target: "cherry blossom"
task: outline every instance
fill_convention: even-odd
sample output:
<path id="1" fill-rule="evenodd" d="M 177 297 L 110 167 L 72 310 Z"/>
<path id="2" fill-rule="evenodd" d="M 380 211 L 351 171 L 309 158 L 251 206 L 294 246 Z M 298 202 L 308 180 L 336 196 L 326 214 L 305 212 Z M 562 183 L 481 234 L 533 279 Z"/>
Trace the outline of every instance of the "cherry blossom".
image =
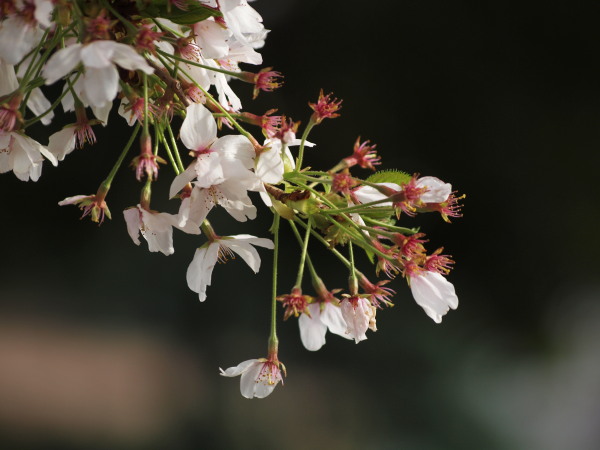
<path id="1" fill-rule="evenodd" d="M 458 306 L 458 298 L 455 292 L 454 286 L 443 276 L 437 272 L 427 271 L 418 271 L 410 276 L 410 285 L 413 296 L 415 300 L 425 311 L 427 315 L 437 323 L 441 323 L 443 316 L 447 313 L 449 309 L 456 309 Z"/>
<path id="2" fill-rule="evenodd" d="M 135 244 L 140 246 L 139 234 L 141 233 L 148 243 L 149 252 L 161 252 L 168 256 L 174 252 L 172 233 L 175 222 L 174 217 L 170 214 L 147 210 L 139 205 L 128 209 L 123 212 L 129 234 Z"/>
<path id="3" fill-rule="evenodd" d="M 304 313 L 299 317 L 298 321 L 300 332 L 301 340 L 305 348 L 310 351 L 318 351 L 326 342 L 325 337 L 327 330 L 333 333 L 348 339 L 353 339 L 347 332 L 348 327 L 344 319 L 341 308 L 328 302 L 322 303 L 312 303 L 308 305 L 308 311 L 310 315 Z"/>
<path id="4" fill-rule="evenodd" d="M 16 132 L 10 132 L 8 133 L 0 132 L 0 173 L 4 173 L 12 170 L 16 177 L 23 181 L 37 181 L 41 174 L 44 157 L 50 161 L 55 167 L 58 163 L 56 157 L 43 146 L 31 138 Z"/>
<path id="5" fill-rule="evenodd" d="M 79 94 L 83 92 L 90 105 L 101 107 L 112 101 L 115 97 L 119 89 L 119 77 L 116 65 L 129 70 L 140 70 L 148 74 L 152 74 L 153 70 L 143 57 L 128 45 L 107 40 L 98 40 L 87 44 L 75 43 L 56 52 L 49 60 L 44 68 L 43 73 L 47 85 L 52 84 L 72 71 L 79 63 L 83 64 L 85 71 L 81 77 L 82 82 L 75 91 Z"/>
<path id="6" fill-rule="evenodd" d="M 259 271 L 261 262 L 259 254 L 253 246 L 258 246 L 270 249 L 274 247 L 273 243 L 270 239 L 260 238 L 245 234 L 223 237 L 208 243 L 197 249 L 187 271 L 187 282 L 190 289 L 199 294 L 199 298 L 201 302 L 206 301 L 206 289 L 211 283 L 212 272 L 218 260 L 224 261 L 234 253 L 238 254 L 256 274 Z"/>
<path id="7" fill-rule="evenodd" d="M 220 375 L 228 377 L 241 376 L 240 383 L 240 388 L 242 396 L 249 399 L 255 398 L 264 398 L 271 394 L 280 381 L 283 383 L 280 365 L 285 374 L 285 369 L 279 361 L 270 359 L 261 358 L 259 359 L 253 359 L 245 361 L 234 367 L 231 367 L 225 370 L 220 369 Z"/>
<path id="8" fill-rule="evenodd" d="M 361 297 L 355 295 L 344 299 L 341 304 L 342 315 L 347 327 L 346 332 L 350 337 L 354 339 L 356 343 L 367 339 L 366 332 L 369 328 L 376 332 L 376 324 L 375 319 L 376 309 L 367 298 Z"/>

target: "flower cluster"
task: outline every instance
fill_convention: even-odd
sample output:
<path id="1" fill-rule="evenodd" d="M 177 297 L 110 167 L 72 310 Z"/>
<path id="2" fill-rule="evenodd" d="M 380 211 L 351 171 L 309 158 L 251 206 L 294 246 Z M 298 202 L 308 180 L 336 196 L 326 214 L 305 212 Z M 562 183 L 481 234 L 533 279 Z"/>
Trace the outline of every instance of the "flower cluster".
<path id="1" fill-rule="evenodd" d="M 173 229 L 207 238 L 194 253 L 186 273 L 188 288 L 206 301 L 215 265 L 237 255 L 256 273 L 262 266 L 257 247 L 273 250 L 273 291 L 271 297 L 271 325 L 266 358 L 252 359 L 220 372 L 227 377 L 240 375 L 242 396 L 265 398 L 282 379 L 285 368 L 278 358 L 277 301 L 284 307 L 283 319 L 297 318 L 302 344 L 313 352 L 324 346 L 327 331 L 357 343 L 366 339 L 368 330 L 376 331 L 376 313 L 391 305 L 395 291 L 385 285 L 398 275 L 406 279 L 416 302 L 436 323 L 459 303 L 452 284 L 446 278 L 454 262 L 440 248 L 428 254 L 424 232 L 397 224 L 403 215 L 438 212 L 445 221 L 461 216 L 460 199 L 449 184 L 429 175 L 422 177 L 393 170 L 379 171 L 364 179 L 350 171 L 360 168 L 374 171 L 382 162 L 374 144 L 359 139 L 330 170 L 308 170 L 303 163 L 305 150 L 316 145 L 307 140 L 313 128 L 339 116 L 343 101 L 321 91 L 301 135 L 300 124 L 272 109 L 260 115 L 247 111 L 230 85 L 235 80 L 253 84 L 253 96 L 280 88 L 283 75 L 269 67 L 253 72 L 240 69 L 240 64 L 261 65 L 260 49 L 268 36 L 260 15 L 244 0 L 175 0 L 164 1 L 116 0 L 10 0 L 1 2 L 0 17 L 0 173 L 11 172 L 22 181 L 38 181 L 45 160 L 56 166 L 74 151 L 96 143 L 94 127 L 106 126 L 114 108 L 131 128 L 131 136 L 115 156 L 115 164 L 93 195 L 76 195 L 60 201 L 59 205 L 76 205 L 97 224 L 112 218 L 106 199 L 124 161 L 130 161 L 140 185 L 140 198 L 122 213 L 128 233 L 137 246 L 145 239 L 150 252 L 174 253 Z M 244 234 L 220 236 L 208 220 L 212 209 L 221 206 L 235 221 L 244 222 L 256 218 L 258 196 L 265 205 L 260 211 L 273 214 L 272 239 Z M 296 282 L 288 293 L 277 292 L 279 228 L 286 223 L 297 237 L 300 253 Z M 347 293 L 326 287 L 310 254 L 309 243 L 326 247 L 349 274 Z M 159 174 L 170 179 L 169 197 L 175 204 L 173 213 L 152 209 L 152 187 Z M 28 137 L 28 129 L 38 122 L 51 127 L 58 106 L 73 120 L 49 134 L 47 145 Z M 365 253 L 383 279 L 372 281 L 360 270 L 354 256 L 355 250 Z M 61 80 L 61 94 L 48 100 L 43 88 Z M 306 267 L 315 294 L 304 294 Z M 259 133 L 251 133 L 244 125 L 256 126 Z"/>

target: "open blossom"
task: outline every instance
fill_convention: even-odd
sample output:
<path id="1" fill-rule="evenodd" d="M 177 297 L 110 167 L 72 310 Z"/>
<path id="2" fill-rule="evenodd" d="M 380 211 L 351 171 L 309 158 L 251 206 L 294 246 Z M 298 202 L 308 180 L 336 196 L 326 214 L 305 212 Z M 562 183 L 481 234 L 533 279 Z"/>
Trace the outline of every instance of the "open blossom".
<path id="1" fill-rule="evenodd" d="M 20 9 L 16 10 L 0 23 L 0 58 L 11 64 L 16 64 L 32 49 L 37 45 L 43 33 L 40 26 L 50 27 L 50 15 L 54 6 L 52 0 L 35 0 L 24 2 L 16 2 Z"/>
<path id="2" fill-rule="evenodd" d="M 173 233 L 174 217 L 170 214 L 147 210 L 138 204 L 136 207 L 127 209 L 123 212 L 127 226 L 128 233 L 136 245 L 140 245 L 139 234 L 141 233 L 148 243 L 149 251 L 154 252 L 159 251 L 168 256 L 174 252 L 172 233 Z"/>
<path id="3" fill-rule="evenodd" d="M 41 175 L 43 161 L 44 157 L 50 161 L 56 167 L 58 162 L 55 156 L 46 148 L 31 138 L 16 132 L 10 132 L 8 133 L 0 132 L 0 173 L 4 173 L 12 170 L 16 177 L 23 181 L 37 181 Z"/>
<path id="4" fill-rule="evenodd" d="M 300 332 L 301 340 L 305 348 L 310 351 L 318 351 L 326 342 L 325 336 L 328 329 L 331 332 L 347 339 L 353 339 L 347 332 L 348 327 L 343 317 L 342 309 L 330 302 L 325 302 L 321 303 L 310 303 L 307 308 L 309 315 L 305 312 L 299 317 L 298 321 Z"/>
<path id="5" fill-rule="evenodd" d="M 282 368 L 285 375 L 285 369 L 282 363 L 276 360 L 261 358 L 248 360 L 241 363 L 237 366 L 228 368 L 227 370 L 220 369 L 220 375 L 228 377 L 241 376 L 240 383 L 240 388 L 242 396 L 249 399 L 255 398 L 264 398 L 271 394 L 276 386 L 281 381 L 283 385 L 282 372 Z"/>
<path id="6" fill-rule="evenodd" d="M 454 286 L 443 276 L 439 273 L 425 270 L 416 270 L 410 276 L 410 285 L 413 296 L 416 302 L 423 308 L 427 315 L 437 323 L 441 323 L 443 317 L 449 310 L 458 308 L 458 298 L 455 292 Z"/>
<path id="7" fill-rule="evenodd" d="M 341 307 L 342 315 L 347 327 L 345 333 L 355 340 L 356 343 L 367 339 L 366 334 L 367 329 L 377 330 L 375 321 L 376 309 L 367 298 L 361 297 L 355 295 L 344 299 L 341 303 Z"/>
<path id="8" fill-rule="evenodd" d="M 143 57 L 128 45 L 107 40 L 98 40 L 87 44 L 75 43 L 59 50 L 49 59 L 42 73 L 48 86 L 69 73 L 81 62 L 84 66 L 85 70 L 81 77 L 83 83 L 75 85 L 81 89 L 76 89 L 77 93 L 83 92 L 90 105 L 101 107 L 112 101 L 116 96 L 119 89 L 119 76 L 116 65 L 128 70 L 141 70 L 147 74 L 152 74 L 153 70 Z"/>
<path id="9" fill-rule="evenodd" d="M 173 197 L 189 183 L 193 183 L 192 193 L 183 199 L 179 214 L 180 220 L 179 225 L 184 227 L 189 220 L 199 226 L 214 206 L 220 205 L 238 221 L 244 221 L 248 218 L 252 219 L 256 217 L 256 210 L 247 194 L 248 190 L 259 191 L 260 183 L 255 174 L 250 170 L 253 166 L 254 147 L 246 137 L 239 135 L 229 135 L 217 138 L 216 124 L 210 112 L 203 105 L 192 104 L 187 108 L 188 114 L 181 127 L 180 136 L 184 144 L 197 157 L 188 168 L 173 180 L 170 190 L 170 196 Z"/>
<path id="10" fill-rule="evenodd" d="M 450 196 L 452 189 L 450 184 L 431 176 L 426 176 L 417 179 L 413 178 L 407 183 L 401 186 L 395 183 L 383 182 L 385 183 L 377 183 L 380 189 L 370 186 L 361 186 L 355 189 L 352 193 L 353 197 L 361 203 L 367 203 L 377 201 L 382 201 L 374 206 L 381 207 L 388 207 L 392 206 L 396 208 L 398 212 L 403 211 L 410 215 L 414 215 L 417 207 L 423 207 L 431 203 L 441 203 L 446 201 Z"/>
<path id="11" fill-rule="evenodd" d="M 258 246 L 270 249 L 274 247 L 273 243 L 270 239 L 260 238 L 245 234 L 230 236 L 217 239 L 204 245 L 196 250 L 194 257 L 187 270 L 187 280 L 189 288 L 193 291 L 198 293 L 200 301 L 206 301 L 206 289 L 211 284 L 212 272 L 218 260 L 224 261 L 234 253 L 238 254 L 249 266 L 256 274 L 259 270 L 261 262 L 259 254 L 253 246 Z"/>

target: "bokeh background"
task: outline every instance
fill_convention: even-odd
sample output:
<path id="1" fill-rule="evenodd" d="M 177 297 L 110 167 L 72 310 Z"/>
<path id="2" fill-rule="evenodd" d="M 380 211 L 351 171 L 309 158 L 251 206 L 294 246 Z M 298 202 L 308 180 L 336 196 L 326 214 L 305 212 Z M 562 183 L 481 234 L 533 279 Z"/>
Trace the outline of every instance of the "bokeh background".
<path id="1" fill-rule="evenodd" d="M 284 88 L 251 102 L 249 85 L 235 85 L 249 111 L 261 113 L 272 106 L 306 124 L 309 114 L 307 102 L 315 100 L 320 88 L 344 99 L 342 116 L 316 128 L 310 139 L 319 145 L 305 157 L 313 167 L 329 167 L 350 152 L 358 135 L 377 144 L 385 167 L 439 177 L 467 195 L 463 218 L 448 225 L 434 215 L 416 219 L 431 240 L 430 247 L 443 246 L 458 261 L 450 279 L 456 286 L 461 305 L 437 326 L 418 308 L 401 278 L 390 285 L 398 291 L 395 307 L 378 314 L 378 331 L 358 345 L 332 335 L 318 353 L 303 350 L 294 318 L 280 325 L 280 355 L 290 374 L 268 399 L 248 401 L 239 395 L 239 380 L 218 377 L 218 370 L 264 354 L 268 329 L 270 252 L 262 251 L 264 269 L 256 276 L 238 260 L 217 267 L 204 305 L 186 288 L 185 270 L 202 238 L 175 234 L 175 255 L 149 254 L 145 243 L 135 247 L 127 234 L 121 211 L 137 203 L 139 186 L 128 168 L 123 169 L 108 198 L 114 219 L 100 227 L 80 217 L 76 208 L 56 206 L 66 196 L 93 193 L 126 141 L 127 129 L 119 117 L 111 118 L 110 129 L 97 130 L 98 145 L 72 153 L 57 169 L 46 164 L 40 182 L 21 183 L 11 173 L 0 176 L 0 447 L 10 449 L 408 449 L 589 450 L 600 448 L 600 337 L 599 222 L 600 74 L 598 62 L 600 5 L 596 2 L 434 1 L 349 2 L 341 0 L 261 0 L 253 4 L 271 31 L 263 52 L 265 66 L 273 66 L 287 76 Z M 212 218 L 220 233 L 266 235 L 270 216 L 263 210 L 255 222 L 240 224 L 218 211 Z M 329 287 L 345 287 L 346 272 L 315 245 L 314 253 Z M 296 245 L 289 235 L 282 254 L 281 292 L 291 289 L 297 264 Z M 156 208 L 175 212 L 178 205 L 165 199 L 171 176 L 163 170 L 152 202 Z M 41 143 L 51 131 L 38 128 Z"/>

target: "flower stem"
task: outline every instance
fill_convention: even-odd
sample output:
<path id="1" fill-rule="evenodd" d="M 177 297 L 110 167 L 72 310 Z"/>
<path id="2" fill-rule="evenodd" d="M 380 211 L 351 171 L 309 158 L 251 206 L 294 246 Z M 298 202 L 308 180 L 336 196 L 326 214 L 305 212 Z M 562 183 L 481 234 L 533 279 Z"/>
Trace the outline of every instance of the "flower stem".
<path id="1" fill-rule="evenodd" d="M 140 124 L 138 122 L 130 138 L 110 172 L 106 179 L 102 182 L 100 187 L 98 191 L 98 195 L 102 195 L 103 199 L 106 195 L 106 194 L 110 188 L 112 182 L 124 159 L 132 145 L 138 133 L 140 128 Z"/>
<path id="2" fill-rule="evenodd" d="M 172 147 L 173 145 L 173 152 L 175 155 L 180 172 L 183 172 L 185 169 L 181 160 L 179 153 L 178 147 L 172 130 L 169 123 L 167 121 L 167 129 L 171 142 Z"/>
<path id="3" fill-rule="evenodd" d="M 308 266 L 311 277 L 314 280 L 319 278 L 311 259 L 310 255 L 306 254 L 306 265 Z M 301 247 L 304 248 L 304 242 L 295 224 L 292 220 L 288 220 L 288 222 Z M 308 236 L 304 239 L 307 240 Z M 307 231 L 309 229 L 307 226 Z"/>
<path id="4" fill-rule="evenodd" d="M 309 219 L 306 229 L 304 240 L 302 246 L 302 252 L 296 281 L 295 288 L 301 289 L 302 280 L 303 276 L 307 252 L 308 243 L 312 226 Z"/>
<path id="5" fill-rule="evenodd" d="M 271 323 L 270 334 L 268 342 L 268 348 L 269 356 L 273 354 L 277 355 L 278 343 L 278 339 L 276 331 L 277 289 L 278 262 L 279 244 L 279 232 L 280 218 L 279 214 L 275 214 L 272 229 L 274 236 L 273 268 L 271 309 Z"/>
<path id="6" fill-rule="evenodd" d="M 306 141 L 310 132 L 315 125 L 315 122 L 311 119 L 305 129 L 301 138 L 301 143 L 299 149 L 298 156 L 296 161 L 296 165 L 295 172 L 299 172 L 302 166 L 304 150 Z"/>

